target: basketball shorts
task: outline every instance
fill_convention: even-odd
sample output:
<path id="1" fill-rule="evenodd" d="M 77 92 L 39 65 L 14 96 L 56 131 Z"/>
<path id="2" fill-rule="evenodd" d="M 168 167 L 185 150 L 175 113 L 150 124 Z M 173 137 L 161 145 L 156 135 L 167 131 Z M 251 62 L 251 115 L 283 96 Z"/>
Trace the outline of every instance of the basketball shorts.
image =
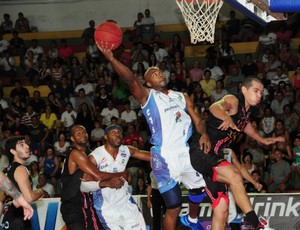
<path id="1" fill-rule="evenodd" d="M 202 187 L 205 187 L 205 182 L 201 174 L 196 171 L 192 166 L 189 151 L 189 147 L 185 147 L 180 149 L 176 148 L 164 148 L 153 147 L 151 150 L 152 157 L 151 162 L 152 170 L 157 182 L 160 193 L 163 193 L 173 188 L 176 184 L 183 183 L 187 189 L 194 189 Z"/>
<path id="2" fill-rule="evenodd" d="M 221 199 L 223 198 L 229 206 L 228 192 L 227 185 L 223 183 L 219 182 L 215 182 L 210 179 L 209 177 L 205 176 L 203 176 L 205 180 L 206 184 L 206 189 L 205 187 L 206 193 L 207 195 L 210 200 L 212 207 L 213 208 L 217 207 Z"/>
<path id="3" fill-rule="evenodd" d="M 2 229 L 5 230 L 31 230 L 31 221 L 29 220 L 23 220 L 24 216 L 23 212 L 23 208 L 17 208 L 13 205 L 9 205 L 8 209 L 3 218 L 2 223 Z"/>

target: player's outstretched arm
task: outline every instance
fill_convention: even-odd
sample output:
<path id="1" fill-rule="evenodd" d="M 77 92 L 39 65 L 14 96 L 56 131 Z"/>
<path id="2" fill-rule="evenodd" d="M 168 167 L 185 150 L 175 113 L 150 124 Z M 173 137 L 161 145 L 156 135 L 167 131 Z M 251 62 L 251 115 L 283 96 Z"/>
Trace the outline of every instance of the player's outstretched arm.
<path id="1" fill-rule="evenodd" d="M 133 157 L 140 160 L 146 161 L 150 161 L 151 159 L 151 153 L 148 151 L 140 150 L 132 146 L 128 146 L 129 149 L 131 154 L 131 157 Z"/>
<path id="2" fill-rule="evenodd" d="M 124 65 L 114 57 L 112 52 L 111 50 L 107 48 L 99 47 L 100 51 L 102 52 L 106 59 L 110 61 L 113 67 L 117 73 L 121 78 L 124 81 L 129 85 L 131 93 L 135 96 L 140 103 L 141 104 L 145 104 L 147 100 L 149 94 L 149 90 L 143 86 L 137 78 L 135 78 L 132 72 L 129 68 Z"/>

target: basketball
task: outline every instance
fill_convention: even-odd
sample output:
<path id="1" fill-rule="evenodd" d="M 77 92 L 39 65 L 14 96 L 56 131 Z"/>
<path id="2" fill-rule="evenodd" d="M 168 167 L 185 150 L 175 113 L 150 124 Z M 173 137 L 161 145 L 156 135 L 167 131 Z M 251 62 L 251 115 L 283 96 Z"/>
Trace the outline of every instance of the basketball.
<path id="1" fill-rule="evenodd" d="M 106 48 L 113 50 L 118 48 L 120 45 L 122 41 L 123 35 L 121 28 L 115 23 L 113 22 L 103 22 L 105 23 L 101 23 L 96 29 L 94 34 L 94 38 L 96 43 L 99 48 L 101 47 Z"/>

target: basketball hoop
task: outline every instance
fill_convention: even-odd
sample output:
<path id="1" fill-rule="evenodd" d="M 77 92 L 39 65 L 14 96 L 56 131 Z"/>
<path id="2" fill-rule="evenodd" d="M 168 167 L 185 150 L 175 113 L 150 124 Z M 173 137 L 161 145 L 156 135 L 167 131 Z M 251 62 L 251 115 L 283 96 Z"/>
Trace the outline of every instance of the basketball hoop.
<path id="1" fill-rule="evenodd" d="M 184 19 L 187 26 L 190 32 L 191 43 L 195 44 L 202 41 L 207 41 L 211 43 L 214 43 L 215 24 L 219 11 L 223 4 L 223 0 L 176 0 Z"/>

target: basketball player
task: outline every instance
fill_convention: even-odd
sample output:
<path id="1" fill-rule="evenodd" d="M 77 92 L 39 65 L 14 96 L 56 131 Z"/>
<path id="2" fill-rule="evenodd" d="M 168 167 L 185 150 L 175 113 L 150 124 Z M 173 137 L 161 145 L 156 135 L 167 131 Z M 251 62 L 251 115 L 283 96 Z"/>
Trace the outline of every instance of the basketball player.
<path id="1" fill-rule="evenodd" d="M 127 67 L 114 58 L 110 49 L 100 47 L 101 51 L 110 62 L 118 74 L 129 86 L 132 93 L 137 99 L 141 105 L 143 113 L 148 123 L 149 129 L 152 135 L 151 142 L 154 146 L 151 150 L 152 159 L 151 160 L 153 173 L 157 181 L 159 190 L 163 198 L 167 208 L 164 218 L 164 230 L 174 230 L 181 207 L 181 191 L 179 185 L 182 182 L 189 190 L 189 216 L 185 219 L 191 229 L 202 229 L 198 216 L 199 204 L 205 195 L 204 189 L 206 185 L 201 174 L 195 171 L 192 167 L 190 161 L 188 140 L 191 135 L 192 129 L 192 119 L 198 132 L 202 134 L 201 138 L 199 142 L 205 153 L 210 150 L 210 143 L 209 138 L 205 132 L 205 125 L 199 116 L 195 111 L 193 103 L 189 97 L 185 94 L 167 89 L 167 82 L 159 68 L 153 66 L 147 70 L 144 76 L 147 87 L 144 87 L 140 82 Z"/>
<path id="2" fill-rule="evenodd" d="M 88 145 L 88 135 L 85 128 L 79 125 L 76 125 L 72 127 L 70 134 L 71 141 L 73 145 L 66 157 L 63 168 L 61 180 L 62 184 L 61 205 L 61 211 L 63 219 L 68 229 L 75 230 L 92 230 L 103 229 L 101 224 L 98 219 L 95 211 L 93 207 L 92 197 L 87 193 L 80 192 L 80 185 L 84 172 L 96 181 L 98 188 L 101 186 L 107 186 L 115 188 L 119 188 L 123 185 L 124 181 L 121 177 L 127 175 L 122 173 L 110 174 L 99 172 L 95 166 L 95 165 L 90 162 L 87 157 Z"/>
<path id="3" fill-rule="evenodd" d="M 124 184 L 121 188 L 117 189 L 106 187 L 100 189 L 94 190 L 93 195 L 94 205 L 100 220 L 103 225 L 104 229 L 128 229 L 145 230 L 146 228 L 145 222 L 143 216 L 133 198 L 129 192 L 129 187 L 126 180 Z M 105 145 L 96 148 L 89 156 L 89 160 L 94 164 L 95 164 L 100 171 L 112 173 L 117 172 L 124 172 L 130 157 L 132 157 L 141 160 L 150 161 L 151 156 L 149 152 L 139 150 L 131 146 L 122 145 L 123 137 L 121 125 L 112 124 L 105 129 Z M 84 190 L 83 186 L 85 183 L 83 180 L 81 188 Z M 89 189 L 85 192 L 93 191 Z"/>
<path id="4" fill-rule="evenodd" d="M 267 229 L 268 225 L 264 225 L 259 222 L 258 218 L 253 209 L 244 187 L 242 177 L 238 169 L 224 159 L 223 148 L 230 148 L 234 143 L 238 136 L 242 131 L 257 141 L 266 145 L 274 144 L 278 141 L 284 141 L 284 138 L 280 137 L 272 138 L 264 138 L 256 132 L 249 121 L 251 108 L 259 104 L 260 103 L 263 91 L 263 85 L 259 79 L 255 77 L 247 77 L 242 83 L 240 95 L 226 95 L 220 101 L 216 102 L 210 106 L 210 114 L 206 122 L 208 136 L 212 137 L 212 150 L 207 154 L 200 149 L 196 137 L 191 147 L 191 162 L 194 168 L 199 172 L 215 181 L 225 183 L 229 185 L 233 194 L 235 200 L 237 204 L 246 215 L 246 219 L 253 224 L 256 229 Z M 218 218 L 213 218 L 214 229 L 224 229 L 227 218 L 227 213 L 223 212 Z M 225 207 L 229 204 L 225 202 L 220 202 L 221 206 Z"/>

